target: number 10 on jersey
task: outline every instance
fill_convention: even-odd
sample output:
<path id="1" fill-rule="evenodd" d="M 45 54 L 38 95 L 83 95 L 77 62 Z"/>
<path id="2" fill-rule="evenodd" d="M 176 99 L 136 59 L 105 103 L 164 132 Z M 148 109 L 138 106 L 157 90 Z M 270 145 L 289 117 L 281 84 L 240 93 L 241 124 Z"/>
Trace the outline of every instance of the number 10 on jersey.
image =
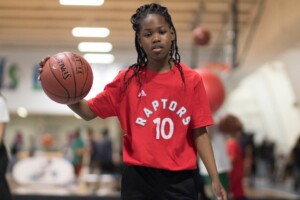
<path id="1" fill-rule="evenodd" d="M 172 120 L 173 119 L 167 118 L 162 118 L 164 119 L 158 118 L 157 118 L 153 120 L 153 121 L 156 126 L 156 139 L 159 140 L 160 138 L 168 140 L 168 139 L 172 138 L 174 131 L 174 124 Z M 166 133 L 166 127 L 169 127 L 169 129 L 168 133 Z"/>

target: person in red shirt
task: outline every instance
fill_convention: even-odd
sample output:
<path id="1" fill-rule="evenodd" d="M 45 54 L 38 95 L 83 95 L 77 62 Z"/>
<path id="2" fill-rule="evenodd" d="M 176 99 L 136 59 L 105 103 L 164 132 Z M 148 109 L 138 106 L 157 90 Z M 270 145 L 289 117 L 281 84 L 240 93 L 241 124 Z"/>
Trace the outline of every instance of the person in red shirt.
<path id="1" fill-rule="evenodd" d="M 219 128 L 222 132 L 227 134 L 227 138 L 226 143 L 228 155 L 231 162 L 231 169 L 229 172 L 229 177 L 230 187 L 229 185 L 230 196 L 232 196 L 232 200 L 246 200 L 248 199 L 245 195 L 243 184 L 244 172 L 244 164 L 243 153 L 242 148 L 239 142 L 239 136 L 241 135 L 243 128 L 243 126 L 239 118 L 234 115 L 230 114 L 229 114 L 221 118 L 219 124 Z"/>
<path id="2" fill-rule="evenodd" d="M 177 33 L 167 8 L 157 4 L 153 3 L 143 5 L 137 9 L 131 18 L 132 27 L 135 32 L 135 45 L 138 57 L 137 62 L 125 69 L 120 71 L 111 83 L 107 84 L 103 91 L 93 98 L 68 105 L 73 111 L 86 120 L 90 120 L 96 117 L 105 118 L 115 116 L 119 119 L 123 133 L 123 160 L 126 166 L 122 175 L 121 197 L 126 200 L 145 199 L 188 199 L 192 200 L 197 199 L 196 177 L 197 151 L 205 164 L 212 179 L 212 188 L 215 195 L 221 200 L 227 199 L 226 193 L 220 182 L 216 168 L 212 147 L 207 133 L 206 126 L 212 125 L 213 121 L 210 110 L 202 79 L 200 75 L 180 61 L 180 56 L 177 45 Z"/>
<path id="3" fill-rule="evenodd" d="M 233 197 L 233 200 L 243 200 L 245 195 L 243 187 L 244 166 L 243 161 L 242 153 L 242 149 L 237 139 L 233 137 L 232 137 L 227 140 L 227 150 L 232 164 L 232 168 L 230 172 L 229 171 L 230 183 L 230 191 Z"/>

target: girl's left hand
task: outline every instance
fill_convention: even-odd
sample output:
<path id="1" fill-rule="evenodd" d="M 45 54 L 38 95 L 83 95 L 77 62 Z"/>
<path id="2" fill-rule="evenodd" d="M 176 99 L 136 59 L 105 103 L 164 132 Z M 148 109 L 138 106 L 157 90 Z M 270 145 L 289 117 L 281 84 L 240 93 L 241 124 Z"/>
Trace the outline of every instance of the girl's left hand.
<path id="1" fill-rule="evenodd" d="M 227 200 L 227 195 L 225 190 L 221 184 L 219 183 L 214 183 L 213 181 L 212 186 L 212 190 L 214 194 L 215 195 L 217 200 Z"/>
<path id="2" fill-rule="evenodd" d="M 46 62 L 50 57 L 49 54 L 48 56 L 42 59 L 39 64 L 39 73 L 38 80 L 40 80 L 40 74 L 42 73 L 43 67 Z"/>

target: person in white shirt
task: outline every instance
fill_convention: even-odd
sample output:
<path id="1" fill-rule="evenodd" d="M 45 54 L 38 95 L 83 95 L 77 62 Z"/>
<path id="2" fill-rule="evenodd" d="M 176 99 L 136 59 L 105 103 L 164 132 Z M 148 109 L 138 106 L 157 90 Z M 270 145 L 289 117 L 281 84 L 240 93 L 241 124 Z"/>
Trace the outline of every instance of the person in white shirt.
<path id="1" fill-rule="evenodd" d="M 5 177 L 8 163 L 8 158 L 6 149 L 4 143 L 4 137 L 6 125 L 9 121 L 10 119 L 8 110 L 5 99 L 4 98 L 1 94 L 1 91 L 0 94 L 0 164 L 1 162 L 0 169 L 0 189 L 1 199 L 10 200 L 12 199 L 10 189 Z"/>

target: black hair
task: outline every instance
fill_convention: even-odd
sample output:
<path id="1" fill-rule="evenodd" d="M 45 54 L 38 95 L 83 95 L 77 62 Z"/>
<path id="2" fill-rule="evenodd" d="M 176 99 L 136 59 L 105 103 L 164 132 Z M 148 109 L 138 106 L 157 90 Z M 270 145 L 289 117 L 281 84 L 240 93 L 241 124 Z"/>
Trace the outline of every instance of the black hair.
<path id="1" fill-rule="evenodd" d="M 141 26 L 140 25 L 142 21 L 147 15 L 152 14 L 158 14 L 164 17 L 170 28 L 174 31 L 175 37 L 175 38 L 172 42 L 171 48 L 169 53 L 170 55 L 169 63 L 174 62 L 176 67 L 180 70 L 180 72 L 183 83 L 185 82 L 184 73 L 183 75 L 182 67 L 180 64 L 180 55 L 178 51 L 177 40 L 176 30 L 174 26 L 170 15 L 167 8 L 158 4 L 153 3 L 149 4 L 146 4 L 142 6 L 137 9 L 135 14 L 132 15 L 131 19 L 132 27 L 135 32 L 135 45 L 138 56 L 137 58 L 137 62 L 130 66 L 128 70 L 125 73 L 124 80 L 125 86 L 125 90 L 132 79 L 136 76 L 141 88 L 142 84 L 140 77 L 140 72 L 142 68 L 146 67 L 147 61 L 147 56 L 140 44 L 139 41 L 138 34 L 139 36 Z M 127 74 L 131 69 L 133 70 L 133 74 L 127 79 L 126 78 Z"/>

